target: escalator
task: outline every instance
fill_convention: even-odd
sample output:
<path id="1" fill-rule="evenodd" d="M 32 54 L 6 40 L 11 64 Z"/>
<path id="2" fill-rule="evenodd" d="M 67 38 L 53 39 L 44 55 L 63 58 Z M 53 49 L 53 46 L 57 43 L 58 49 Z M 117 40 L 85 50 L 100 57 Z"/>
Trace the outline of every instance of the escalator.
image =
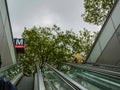
<path id="1" fill-rule="evenodd" d="M 17 87 L 17 90 L 119 90 L 120 88 L 120 73 L 115 66 L 116 69 L 111 69 L 111 67 L 107 66 L 101 66 L 86 64 L 81 65 L 77 64 L 69 63 L 62 63 L 60 67 L 58 68 L 57 69 L 50 65 L 49 64 L 45 64 L 43 67 L 42 72 L 37 63 L 36 67 L 37 71 L 34 77 L 29 77 L 23 76 L 22 72 L 21 67 L 20 65 L 14 65 L 5 69 L 1 70 L 0 71 L 0 77 L 2 77 L 6 78 L 6 79 L 11 81 L 11 83 Z"/>
<path id="2" fill-rule="evenodd" d="M 64 82 L 59 79 L 60 74 L 62 73 L 63 77 L 65 77 L 69 78 L 69 81 L 74 82 L 71 84 L 74 84 L 80 88 L 78 89 L 74 89 L 75 90 L 85 90 L 83 89 L 88 90 L 119 90 L 120 88 L 120 84 L 119 77 L 120 79 L 119 75 L 120 75 L 118 72 L 114 72 L 109 70 L 99 69 L 97 68 L 96 70 L 93 66 L 92 68 L 88 66 L 66 63 L 62 63 L 60 68 L 58 70 L 48 64 L 44 66 L 43 74 L 45 86 L 46 88 L 46 90 L 62 90 L 59 88 L 64 88 L 64 90 L 68 90 L 66 89 L 74 90 L 72 89 L 70 89 L 69 85 L 64 84 Z M 58 71 L 59 73 L 59 74 L 57 73 Z"/>
<path id="3" fill-rule="evenodd" d="M 62 63 L 61 68 L 59 70 L 65 74 L 67 76 L 74 80 L 81 85 L 90 90 L 119 90 L 120 88 L 120 73 L 118 72 L 108 70 L 99 68 L 95 68 L 87 65 L 86 67 L 86 65 L 82 65 L 67 63 Z"/>
<path id="4" fill-rule="evenodd" d="M 80 85 L 70 78 L 66 76 L 61 72 L 56 69 L 50 65 L 49 64 L 45 64 L 47 65 L 44 65 L 43 74 L 44 82 L 46 90 L 87 90 L 87 89 Z"/>
<path id="5" fill-rule="evenodd" d="M 37 68 L 37 72 L 34 77 L 28 77 L 23 75 L 21 65 L 15 64 L 17 65 L 13 65 L 0 69 L 0 77 L 4 78 L 5 81 L 10 81 L 17 89 L 18 90 L 46 90 L 42 88 L 42 89 L 39 88 L 41 84 L 42 81 L 39 80 L 39 77 L 41 80 L 40 70 L 38 66 Z"/>
<path id="6" fill-rule="evenodd" d="M 34 77 L 29 77 L 23 76 L 16 86 L 17 88 L 17 90 L 33 90 L 34 86 Z"/>

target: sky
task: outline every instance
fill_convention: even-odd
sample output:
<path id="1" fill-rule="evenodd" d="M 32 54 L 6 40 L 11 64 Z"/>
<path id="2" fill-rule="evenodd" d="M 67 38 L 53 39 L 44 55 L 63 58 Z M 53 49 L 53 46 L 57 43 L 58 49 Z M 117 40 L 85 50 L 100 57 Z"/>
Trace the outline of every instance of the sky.
<path id="1" fill-rule="evenodd" d="M 85 28 L 92 31 L 97 31 L 101 28 L 95 25 L 84 22 L 82 17 L 81 16 L 84 12 L 84 1 L 82 0 L 7 0 L 8 4 L 8 6 L 10 18 L 12 29 L 14 39 L 15 38 L 20 38 L 23 31 L 24 31 L 24 27 L 31 28 L 35 25 L 35 26 L 39 26 L 43 27 L 47 26 L 50 27 L 54 25 L 55 24 L 59 26 L 64 32 L 64 30 L 68 30 L 72 29 L 76 34 L 77 32 L 78 34 L 79 30 L 83 30 L 83 28 Z"/>

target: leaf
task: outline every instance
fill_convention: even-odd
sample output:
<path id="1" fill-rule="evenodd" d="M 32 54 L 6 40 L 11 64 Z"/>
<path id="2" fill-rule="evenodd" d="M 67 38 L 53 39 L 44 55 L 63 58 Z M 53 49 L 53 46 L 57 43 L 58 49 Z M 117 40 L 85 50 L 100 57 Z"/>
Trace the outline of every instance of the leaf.
<path id="1" fill-rule="evenodd" d="M 107 16 L 107 15 L 111 9 L 111 8 L 113 5 L 115 1 L 116 0 L 84 0 L 84 4 L 85 12 L 80 16 L 82 16 L 84 21 L 90 23 L 92 23 L 96 25 L 102 25 L 104 22 Z"/>

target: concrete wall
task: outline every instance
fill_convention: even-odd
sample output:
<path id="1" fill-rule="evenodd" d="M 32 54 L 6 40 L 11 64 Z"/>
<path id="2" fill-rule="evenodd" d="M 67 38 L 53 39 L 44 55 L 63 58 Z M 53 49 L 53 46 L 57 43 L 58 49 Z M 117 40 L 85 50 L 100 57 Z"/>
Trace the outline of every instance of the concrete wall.
<path id="1" fill-rule="evenodd" d="M 16 62 L 16 58 L 14 49 L 13 44 L 12 32 L 11 28 L 8 14 L 7 10 L 7 6 L 5 2 L 5 0 L 0 0 L 0 51 L 2 62 L 2 66 L 6 66 L 11 64 L 15 64 Z"/>
<path id="2" fill-rule="evenodd" d="M 120 7 L 120 0 L 117 0 L 117 2 L 114 6 L 114 7 L 108 17 L 101 30 L 101 32 L 95 43 L 94 47 L 93 47 L 91 52 L 87 60 L 87 62 L 97 63 L 104 64 L 115 65 L 120 66 L 120 9 L 119 11 Z"/>

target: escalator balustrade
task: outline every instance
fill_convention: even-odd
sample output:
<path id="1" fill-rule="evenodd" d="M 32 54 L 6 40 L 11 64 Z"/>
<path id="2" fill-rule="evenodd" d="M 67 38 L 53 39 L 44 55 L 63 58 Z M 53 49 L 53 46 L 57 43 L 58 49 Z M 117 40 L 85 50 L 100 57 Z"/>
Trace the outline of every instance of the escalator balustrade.
<path id="1" fill-rule="evenodd" d="M 82 68 L 77 66 L 81 66 L 77 64 L 72 65 L 74 64 L 67 64 L 63 63 L 65 64 L 62 63 L 60 68 L 58 69 L 65 74 L 67 76 L 71 78 L 81 85 L 88 89 L 89 90 L 119 90 L 120 88 L 120 83 L 119 79 L 116 78 L 120 78 L 119 77 L 118 73 L 112 73 L 116 75 L 118 76 L 115 77 L 114 79 L 114 75 L 112 78 L 111 76 L 113 75 L 109 75 L 103 74 L 103 71 L 100 75 L 101 70 L 99 73 L 95 71 L 90 70 L 92 69 L 89 70 L 89 68 Z"/>

